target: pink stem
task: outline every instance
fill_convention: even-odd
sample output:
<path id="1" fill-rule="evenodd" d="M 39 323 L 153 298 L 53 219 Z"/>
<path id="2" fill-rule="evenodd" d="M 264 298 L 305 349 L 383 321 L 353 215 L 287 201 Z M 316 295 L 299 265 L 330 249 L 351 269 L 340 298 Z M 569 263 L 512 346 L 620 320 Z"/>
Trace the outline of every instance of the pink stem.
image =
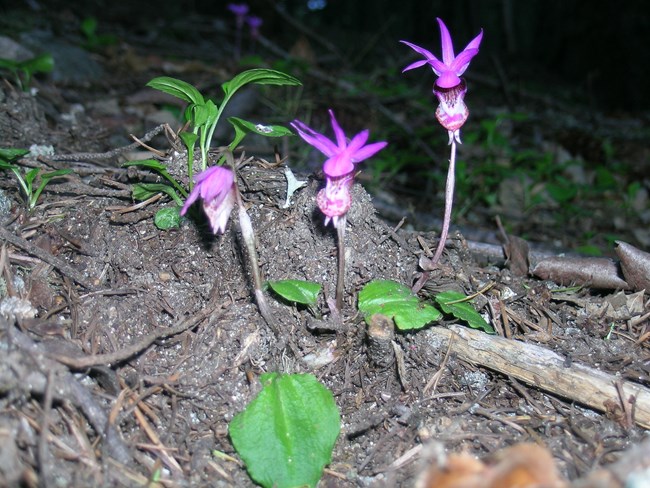
<path id="1" fill-rule="evenodd" d="M 456 148 L 456 141 L 454 137 L 450 137 L 451 151 L 445 191 L 445 208 L 443 221 L 440 238 L 433 258 L 429 261 L 428 265 L 432 267 L 437 264 L 443 252 L 448 235 L 451 219 L 451 213 L 453 205 L 454 190 L 455 184 L 455 170 Z M 425 270 L 412 288 L 412 293 L 418 293 L 429 278 L 430 274 L 430 270 Z"/>

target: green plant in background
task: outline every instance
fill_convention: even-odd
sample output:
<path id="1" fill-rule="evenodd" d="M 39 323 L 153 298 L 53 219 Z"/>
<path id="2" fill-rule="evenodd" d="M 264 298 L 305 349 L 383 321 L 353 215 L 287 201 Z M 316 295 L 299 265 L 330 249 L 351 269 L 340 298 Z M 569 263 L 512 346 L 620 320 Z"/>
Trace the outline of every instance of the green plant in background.
<path id="1" fill-rule="evenodd" d="M 104 34 L 98 34 L 98 20 L 94 17 L 90 16 L 83 19 L 80 26 L 80 29 L 85 38 L 85 47 L 91 50 L 95 50 L 99 48 L 116 44 L 117 39 L 114 35 Z"/>
<path id="2" fill-rule="evenodd" d="M 266 488 L 316 487 L 325 466 L 330 463 L 334 445 L 340 432 L 340 416 L 332 393 L 311 374 L 289 374 L 267 373 L 260 376 L 263 387 L 257 397 L 241 412 L 235 416 L 229 425 L 229 433 L 235 448 L 243 460 L 252 479 Z"/>
<path id="3" fill-rule="evenodd" d="M 21 61 L 0 58 L 0 69 L 8 71 L 13 75 L 14 80 L 21 90 L 25 91 L 29 90 L 33 76 L 37 73 L 48 73 L 52 71 L 54 67 L 54 60 L 51 54 L 45 53 L 35 57 Z"/>
<path id="4" fill-rule="evenodd" d="M 0 169 L 12 171 L 16 177 L 25 197 L 25 202 L 29 211 L 32 211 L 36 206 L 39 198 L 46 185 L 53 179 L 72 173 L 72 170 L 67 169 L 63 169 L 45 173 L 41 173 L 41 168 L 34 168 L 27 171 L 23 174 L 20 167 L 13 163 L 30 153 L 28 150 L 20 149 L 0 149 Z"/>

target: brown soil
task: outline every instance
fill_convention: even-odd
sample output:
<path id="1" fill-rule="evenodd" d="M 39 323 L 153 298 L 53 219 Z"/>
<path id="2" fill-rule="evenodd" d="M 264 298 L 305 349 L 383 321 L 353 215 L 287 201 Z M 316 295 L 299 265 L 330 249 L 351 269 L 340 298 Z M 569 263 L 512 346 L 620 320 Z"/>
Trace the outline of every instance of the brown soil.
<path id="1" fill-rule="evenodd" d="M 626 457 L 626 451 L 643 441 L 645 430 L 630 419 L 628 398 L 604 398 L 598 411 L 459 357 L 432 332 L 446 321 L 415 332 L 395 334 L 395 342 L 404 359 L 384 361 L 368 355 L 365 320 L 356 312 L 356 293 L 371 279 L 390 279 L 412 285 L 423 249 L 417 238 L 435 248 L 435 234 L 395 228 L 377 215 L 371 196 L 357 183 L 348 219 L 346 290 L 342 329 L 329 329 L 308 312 L 267 297 L 283 337 L 276 337 L 259 314 L 252 297 L 251 279 L 236 220 L 232 219 L 224 236 L 213 236 L 200 216 L 183 220 L 180 230 L 160 231 L 151 219 L 163 200 L 135 209 L 128 184 L 152 177 L 147 172 L 122 170 L 123 154 L 104 159 L 89 154 L 63 161 L 51 156 L 27 159 L 24 164 L 45 168 L 72 168 L 76 174 L 48 185 L 33 213 L 26 212 L 12 173 L 0 173 L 0 186 L 12 209 L 3 215 L 3 242 L 0 262 L 6 288 L 3 303 L 12 305 L 0 321 L 0 479 L 5 485 L 48 486 L 144 486 L 161 467 L 159 486 L 252 486 L 228 436 L 228 424 L 260 391 L 259 374 L 270 371 L 314 373 L 333 393 L 342 418 L 342 430 L 321 486 L 413 486 L 440 444 L 448 452 L 466 452 L 481 458 L 523 441 L 547 445 L 563 478 L 574 481 Z M 649 387 L 648 320 L 632 320 L 648 311 L 647 297 L 642 297 L 641 312 L 608 314 L 602 306 L 612 293 L 587 289 L 557 299 L 550 292 L 554 284 L 515 275 L 503 267 L 479 265 L 462 236 L 456 234 L 420 297 L 425 299 L 438 290 L 455 289 L 470 295 L 493 284 L 475 303 L 511 340 L 542 346 L 573 362 Z M 257 234 L 259 257 L 265 279 L 304 279 L 324 284 L 319 310 L 327 316 L 325 297 L 333 297 L 336 273 L 336 236 L 315 207 L 315 195 L 322 183 L 319 173 L 302 175 L 309 183 L 297 192 L 286 209 L 284 165 L 268 165 L 263 158 L 242 158 L 238 174 Z M 106 95 L 107 86 L 76 87 L 74 100 L 86 109 L 69 122 L 71 86 L 42 83 L 38 96 L 23 94 L 4 83 L 0 106 L 1 147 L 28 147 L 34 143 L 52 145 L 57 154 L 109 151 L 128 144 L 123 125 L 140 137 L 152 126 L 145 109 L 129 112 L 126 98 L 152 77 L 149 71 L 123 81 L 121 92 Z M 170 167 L 183 164 L 166 139 L 160 136 L 147 143 L 166 153 Z M 510 321 L 490 311 L 493 304 L 508 306 Z M 120 108 L 108 114 L 99 108 L 99 100 L 116 102 Z M 213 457 L 214 449 L 235 457 L 235 461 Z"/>

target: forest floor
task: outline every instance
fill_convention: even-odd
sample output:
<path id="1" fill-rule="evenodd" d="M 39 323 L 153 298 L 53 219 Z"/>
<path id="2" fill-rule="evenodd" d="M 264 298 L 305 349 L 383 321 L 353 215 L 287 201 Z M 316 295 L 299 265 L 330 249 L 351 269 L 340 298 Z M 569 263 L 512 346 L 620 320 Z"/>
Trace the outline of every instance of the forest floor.
<path id="1" fill-rule="evenodd" d="M 242 68 L 204 61 L 125 37 L 117 47 L 75 61 L 89 73 L 35 80 L 36 94 L 22 92 L 7 78 L 0 87 L 0 148 L 31 148 L 32 154 L 18 162 L 24 168 L 72 169 L 74 173 L 50 182 L 33 210 L 27 209 L 13 173 L 0 173 L 2 220 L 0 265 L 4 286 L 0 301 L 0 485 L 14 486 L 253 486 L 228 436 L 228 424 L 260 391 L 259 375 L 269 371 L 312 373 L 333 393 L 343 426 L 320 486 L 412 486 L 442 466 L 458 479 L 479 475 L 479 486 L 512 486 L 497 480 L 525 465 L 544 486 L 622 486 L 637 469 L 649 484 L 647 430 L 650 426 L 650 302 L 642 289 L 594 286 L 588 276 L 569 275 L 565 286 L 528 273 L 542 257 L 579 247 L 587 230 L 605 255 L 615 256 L 611 235 L 647 250 L 648 149 L 630 135 L 644 121 L 619 118 L 617 125 L 603 115 L 574 120 L 570 129 L 556 127 L 558 106 L 545 105 L 544 97 L 522 98 L 517 110 L 538 114 L 539 133 L 526 132 L 531 123 L 504 122 L 514 145 L 531 143 L 579 158 L 593 148 L 597 125 L 633 171 L 620 177 L 641 183 L 637 193 L 585 200 L 581 216 L 553 219 L 561 204 L 523 211 L 521 181 L 513 178 L 499 185 L 493 207 L 478 202 L 463 209 L 442 260 L 419 295 L 424 301 L 448 288 L 477 297 L 473 304 L 499 332 L 492 336 L 448 318 L 418 331 L 396 333 L 385 358 L 368 346 L 367 325 L 357 310 L 357 293 L 370 280 L 389 279 L 411 286 L 421 271 L 417 263 L 437 242 L 439 203 L 425 203 L 424 189 L 397 176 L 379 185 L 360 174 L 348 220 L 346 285 L 342 327 L 331 328 L 313 320 L 312 313 L 268 297 L 281 338 L 268 327 L 253 301 L 251 278 L 237 223 L 233 218 L 223 236 L 214 236 L 202 219 L 184 219 L 179 229 L 159 230 L 152 217 L 166 201 L 161 196 L 138 206 L 130 194 L 133 182 L 154 181 L 150 172 L 121 167 L 126 160 L 154 154 L 133 141 L 165 123 L 178 132 L 181 123 L 165 108 L 171 100 L 143 87 L 147 81 L 164 73 L 218 92 L 215 79 L 226 81 Z M 337 259 L 335 233 L 324 225 L 314 199 L 324 180 L 315 165 L 302 164 L 298 138 L 277 149 L 252 140 L 237 154 L 243 195 L 257 233 L 259 259 L 265 279 L 304 279 L 323 284 L 319 312 L 329 314 L 326 298 L 334 295 Z M 344 127 L 369 120 L 372 139 L 382 109 L 400 111 L 388 103 L 357 113 L 364 96 L 347 99 L 333 83 L 328 89 Z M 243 118 L 269 120 L 274 92 L 295 104 L 289 88 L 270 87 L 240 100 Z M 307 69 L 300 95 L 310 101 L 314 116 L 309 125 L 325 130 L 323 93 L 322 71 Z M 505 263 L 505 244 L 496 240 L 496 215 L 503 217 L 509 234 L 535 238 L 529 255 Z M 162 130 L 145 141 L 174 172 L 182 162 L 173 135 Z M 468 160 L 486 158 L 493 149 L 468 138 L 460 149 Z M 501 108 L 476 95 L 472 120 L 493 117 Z M 286 202 L 286 165 L 307 183 Z M 55 38 L 45 42 L 54 50 L 71 41 Z M 423 113 L 407 118 L 414 127 Z M 544 450 L 529 452 L 531 442 Z M 472 458 L 447 456 L 466 452 Z M 233 457 L 216 457 L 215 450 Z"/>

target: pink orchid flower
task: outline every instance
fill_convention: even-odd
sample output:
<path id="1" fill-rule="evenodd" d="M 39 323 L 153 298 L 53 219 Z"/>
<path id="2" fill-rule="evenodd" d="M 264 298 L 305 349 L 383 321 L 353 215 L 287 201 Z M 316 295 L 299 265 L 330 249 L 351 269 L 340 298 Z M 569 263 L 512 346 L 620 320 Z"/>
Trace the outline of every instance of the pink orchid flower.
<path id="1" fill-rule="evenodd" d="M 192 204 L 200 197 L 203 201 L 203 209 L 208 218 L 214 234 L 220 233 L 224 233 L 230 215 L 236 200 L 236 189 L 232 170 L 219 166 L 213 166 L 194 176 L 195 185 L 181 210 L 180 214 L 184 215 Z"/>
<path id="2" fill-rule="evenodd" d="M 260 30 L 259 29 L 263 23 L 263 18 L 256 16 L 253 15 L 246 17 L 246 21 L 249 26 L 250 30 L 250 34 L 253 39 L 258 39 L 260 34 Z"/>
<path id="3" fill-rule="evenodd" d="M 249 6 L 244 3 L 239 4 L 231 3 L 227 7 L 236 17 L 237 29 L 241 29 L 244 24 L 245 19 L 246 15 L 249 11 Z"/>
<path id="4" fill-rule="evenodd" d="M 322 167 L 326 177 L 326 187 L 317 194 L 317 204 L 326 217 L 325 226 L 332 220 L 335 228 L 345 222 L 345 216 L 351 205 L 351 195 L 350 190 L 353 184 L 355 164 L 371 157 L 386 146 L 388 142 L 381 142 L 366 144 L 370 132 L 366 129 L 355 135 L 349 142 L 337 121 L 332 110 L 330 109 L 331 124 L 336 138 L 336 143 L 325 136 L 317 132 L 298 120 L 294 120 L 291 124 L 298 132 L 301 138 L 328 157 Z"/>
<path id="5" fill-rule="evenodd" d="M 435 83 L 441 88 L 451 88 L 457 85 L 461 82 L 460 77 L 467 69 L 472 58 L 478 53 L 483 34 L 482 30 L 465 48 L 462 52 L 455 56 L 451 36 L 444 22 L 439 18 L 436 19 L 440 26 L 442 49 L 442 62 L 429 51 L 423 48 L 404 40 L 399 41 L 407 45 L 420 54 L 421 54 L 427 59 L 417 61 L 404 68 L 403 72 L 429 64 L 434 72 L 439 78 Z"/>
<path id="6" fill-rule="evenodd" d="M 483 34 L 482 30 L 465 48 L 462 52 L 455 56 L 451 36 L 445 24 L 441 19 L 437 18 L 441 33 L 442 57 L 442 62 L 428 50 L 404 40 L 400 40 L 427 59 L 417 61 L 404 68 L 403 72 L 429 64 L 434 72 L 439 77 L 435 82 L 433 90 L 440 103 L 436 113 L 436 117 L 443 127 L 450 131 L 450 138 L 454 138 L 460 142 L 459 130 L 468 118 L 469 112 L 464 102 L 467 87 L 465 82 L 461 77 L 468 67 L 473 57 L 478 53 Z"/>

